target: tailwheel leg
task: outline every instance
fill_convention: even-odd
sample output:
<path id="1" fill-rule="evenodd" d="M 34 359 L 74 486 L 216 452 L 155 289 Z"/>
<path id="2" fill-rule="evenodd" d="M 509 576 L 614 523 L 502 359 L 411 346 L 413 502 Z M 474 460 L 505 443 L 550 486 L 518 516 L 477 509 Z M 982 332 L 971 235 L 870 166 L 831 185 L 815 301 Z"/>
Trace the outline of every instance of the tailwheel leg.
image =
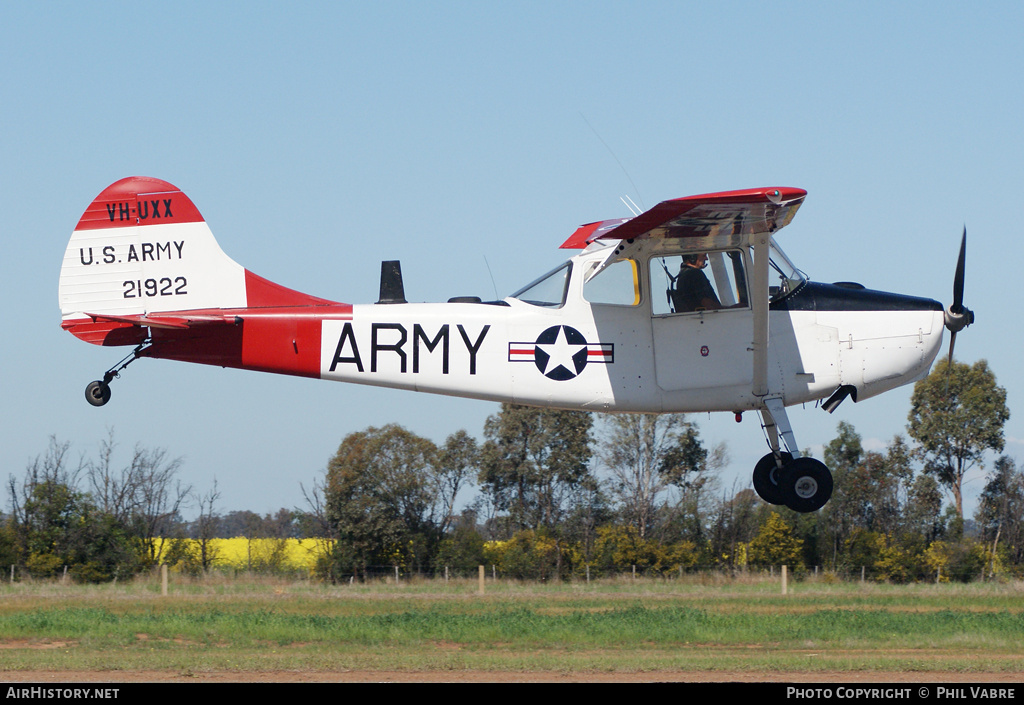
<path id="1" fill-rule="evenodd" d="M 91 405 L 99 407 L 105 405 L 111 398 L 110 382 L 114 379 L 120 377 L 120 371 L 125 369 L 132 362 L 140 357 L 144 351 L 150 347 L 151 343 L 147 340 L 135 348 L 132 353 L 104 373 L 102 380 L 93 381 L 88 384 L 85 391 L 85 398 Z"/>
<path id="2" fill-rule="evenodd" d="M 764 427 L 771 451 L 758 462 L 754 469 L 753 482 L 755 490 L 764 501 L 776 505 L 784 505 L 795 511 L 803 513 L 817 511 L 829 501 L 833 488 L 832 474 L 822 462 L 809 457 L 801 457 L 796 441 L 781 399 L 767 399 L 761 414 Z M 780 436 L 788 451 L 781 450 Z"/>

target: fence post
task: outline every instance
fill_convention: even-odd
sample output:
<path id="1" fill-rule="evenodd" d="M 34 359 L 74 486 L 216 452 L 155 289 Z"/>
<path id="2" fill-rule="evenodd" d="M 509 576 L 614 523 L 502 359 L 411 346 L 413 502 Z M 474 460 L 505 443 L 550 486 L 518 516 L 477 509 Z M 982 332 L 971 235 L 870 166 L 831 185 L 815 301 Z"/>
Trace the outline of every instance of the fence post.
<path id="1" fill-rule="evenodd" d="M 861 583 L 865 582 L 865 578 L 866 568 L 865 566 L 862 566 L 861 573 Z"/>
<path id="2" fill-rule="evenodd" d="M 485 591 L 485 569 L 483 565 L 478 565 L 478 594 L 483 595 Z"/>
<path id="3" fill-rule="evenodd" d="M 396 585 L 399 581 L 399 568 L 396 564 L 394 567 Z"/>
<path id="4" fill-rule="evenodd" d="M 781 565 L 781 592 L 783 596 L 787 595 L 787 577 L 788 577 L 786 565 Z"/>

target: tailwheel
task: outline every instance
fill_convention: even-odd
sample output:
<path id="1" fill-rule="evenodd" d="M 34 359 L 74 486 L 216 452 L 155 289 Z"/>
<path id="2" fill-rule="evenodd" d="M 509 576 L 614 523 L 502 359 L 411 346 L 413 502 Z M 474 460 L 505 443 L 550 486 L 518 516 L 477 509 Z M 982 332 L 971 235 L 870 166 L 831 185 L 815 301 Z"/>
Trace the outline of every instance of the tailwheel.
<path id="1" fill-rule="evenodd" d="M 102 379 L 91 382 L 87 385 L 85 392 L 85 398 L 91 405 L 99 407 L 105 405 L 111 398 L 110 382 L 114 379 L 120 377 L 120 371 L 125 369 L 130 363 L 142 356 L 151 345 L 150 341 L 146 340 L 136 348 L 118 364 L 105 372 Z"/>
<path id="2" fill-rule="evenodd" d="M 817 511 L 829 501 L 833 490 L 833 479 L 829 469 L 821 462 L 811 457 L 800 457 L 787 464 L 781 473 L 780 488 L 785 499 L 784 504 L 789 508 L 797 512 L 806 513 Z"/>
<path id="3" fill-rule="evenodd" d="M 768 453 L 758 461 L 753 472 L 753 485 L 756 492 L 761 499 L 770 504 L 777 505 L 786 505 L 784 494 L 779 482 L 779 476 L 784 468 L 792 462 L 792 454 L 785 452 L 781 452 L 782 469 L 777 463 L 775 453 Z"/>
<path id="4" fill-rule="evenodd" d="M 98 380 L 89 383 L 86 388 L 85 393 L 86 400 L 93 406 L 103 406 L 110 400 L 111 394 L 110 386 L 107 382 Z"/>

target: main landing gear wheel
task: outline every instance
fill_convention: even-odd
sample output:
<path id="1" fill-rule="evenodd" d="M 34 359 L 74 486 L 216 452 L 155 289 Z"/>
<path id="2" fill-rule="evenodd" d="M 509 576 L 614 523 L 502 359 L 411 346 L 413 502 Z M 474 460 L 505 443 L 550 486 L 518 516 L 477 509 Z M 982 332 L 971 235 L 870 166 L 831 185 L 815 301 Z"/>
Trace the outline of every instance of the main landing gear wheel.
<path id="1" fill-rule="evenodd" d="M 86 400 L 93 406 L 103 406 L 110 400 L 111 394 L 110 386 L 107 382 L 98 380 L 89 383 L 86 388 L 85 393 Z"/>
<path id="2" fill-rule="evenodd" d="M 795 459 L 784 467 L 780 480 L 780 488 L 785 500 L 785 505 L 794 511 L 805 513 L 817 511 L 829 501 L 833 490 L 833 479 L 829 469 L 821 462 L 811 457 L 801 457 Z"/>
<path id="3" fill-rule="evenodd" d="M 756 492 L 761 499 L 770 504 L 777 505 L 786 504 L 784 495 L 779 482 L 781 471 L 792 462 L 792 455 L 787 452 L 781 452 L 783 468 L 778 467 L 774 453 L 769 453 L 760 459 L 756 465 L 753 474 L 753 485 Z"/>

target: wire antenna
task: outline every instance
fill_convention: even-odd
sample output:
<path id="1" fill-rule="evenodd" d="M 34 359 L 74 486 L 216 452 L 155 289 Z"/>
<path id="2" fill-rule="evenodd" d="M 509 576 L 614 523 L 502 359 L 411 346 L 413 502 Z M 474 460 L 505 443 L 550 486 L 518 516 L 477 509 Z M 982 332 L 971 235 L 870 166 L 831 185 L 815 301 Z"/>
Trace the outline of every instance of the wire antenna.
<path id="1" fill-rule="evenodd" d="M 501 298 L 498 293 L 493 275 L 486 256 L 484 254 L 483 258 L 491 280 L 492 284 L 492 288 L 494 289 L 495 301 L 497 301 Z"/>
<path id="2" fill-rule="evenodd" d="M 580 112 L 581 117 L 598 139 L 605 147 L 622 170 L 628 180 L 637 194 L 641 204 L 643 204 L 643 200 L 639 193 L 639 191 L 629 174 L 621 162 L 605 141 L 601 137 L 582 112 Z M 647 210 L 645 208 L 641 210 Z"/>

